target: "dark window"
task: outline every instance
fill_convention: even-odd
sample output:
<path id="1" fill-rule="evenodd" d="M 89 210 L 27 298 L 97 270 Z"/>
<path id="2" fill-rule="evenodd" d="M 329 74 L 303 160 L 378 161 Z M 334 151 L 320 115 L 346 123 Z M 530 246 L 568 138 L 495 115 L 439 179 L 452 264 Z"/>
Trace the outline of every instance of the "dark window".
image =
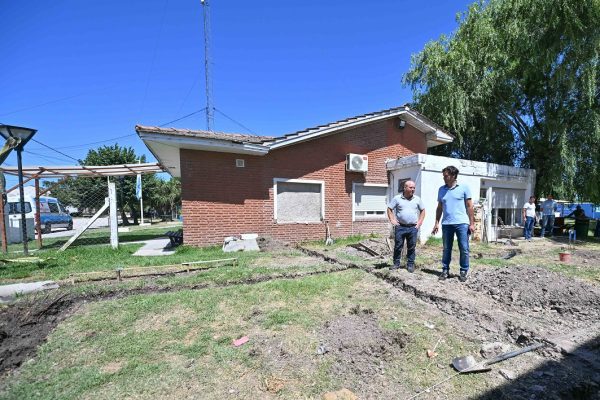
<path id="1" fill-rule="evenodd" d="M 59 213 L 60 211 L 57 203 L 49 202 L 48 201 L 48 205 L 51 213 Z"/>
<path id="2" fill-rule="evenodd" d="M 8 208 L 8 213 L 11 214 L 20 214 L 21 212 L 21 203 L 19 202 L 10 202 L 7 204 Z M 32 211 L 31 205 L 28 201 L 24 203 L 25 209 L 25 213 L 28 213 Z"/>
<path id="3" fill-rule="evenodd" d="M 403 193 L 404 183 L 412 179 L 410 178 L 400 178 L 402 179 L 398 179 L 398 193 Z"/>

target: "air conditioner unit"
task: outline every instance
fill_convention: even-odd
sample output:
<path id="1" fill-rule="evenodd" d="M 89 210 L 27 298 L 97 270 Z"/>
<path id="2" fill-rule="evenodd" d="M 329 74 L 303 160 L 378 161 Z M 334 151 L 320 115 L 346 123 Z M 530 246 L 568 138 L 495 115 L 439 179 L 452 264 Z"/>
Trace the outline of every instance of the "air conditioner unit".
<path id="1" fill-rule="evenodd" d="M 346 158 L 346 170 L 356 172 L 368 172 L 368 156 L 366 155 L 355 154 L 349 153 Z"/>

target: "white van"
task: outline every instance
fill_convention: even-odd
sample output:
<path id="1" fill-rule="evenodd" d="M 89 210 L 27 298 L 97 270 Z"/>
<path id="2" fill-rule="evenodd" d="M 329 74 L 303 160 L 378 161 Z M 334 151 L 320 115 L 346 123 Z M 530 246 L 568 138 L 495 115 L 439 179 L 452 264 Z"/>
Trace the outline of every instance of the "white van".
<path id="1" fill-rule="evenodd" d="M 50 233 L 55 228 L 65 228 L 68 230 L 73 230 L 73 219 L 62 204 L 55 197 L 40 196 L 40 222 L 43 233 Z M 5 208 L 5 213 L 9 215 L 9 219 L 17 217 L 20 219 L 20 197 L 16 196 L 8 196 Z M 36 208 L 35 198 L 25 195 L 24 199 L 26 218 L 35 218 Z"/>

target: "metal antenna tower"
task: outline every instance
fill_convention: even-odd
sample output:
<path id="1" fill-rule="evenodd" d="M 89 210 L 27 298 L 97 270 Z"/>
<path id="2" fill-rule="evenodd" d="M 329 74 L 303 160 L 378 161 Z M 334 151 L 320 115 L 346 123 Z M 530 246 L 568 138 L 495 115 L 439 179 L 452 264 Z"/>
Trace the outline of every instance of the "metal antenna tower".
<path id="1" fill-rule="evenodd" d="M 214 116 L 214 108 L 212 104 L 212 94 L 210 70 L 210 23 L 209 0 L 201 0 L 201 4 L 203 5 L 204 38 L 205 52 L 205 83 L 206 105 L 206 123 L 208 131 L 212 131 Z"/>

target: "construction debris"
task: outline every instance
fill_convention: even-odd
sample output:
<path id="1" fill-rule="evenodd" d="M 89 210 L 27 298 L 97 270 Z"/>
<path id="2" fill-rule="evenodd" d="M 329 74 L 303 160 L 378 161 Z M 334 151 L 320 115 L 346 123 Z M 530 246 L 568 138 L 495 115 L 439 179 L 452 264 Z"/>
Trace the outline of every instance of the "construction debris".
<path id="1" fill-rule="evenodd" d="M 240 238 L 232 236 L 224 238 L 224 243 L 221 249 L 225 252 L 250 251 L 260 251 L 257 241 L 258 235 L 254 234 L 243 234 Z"/>

